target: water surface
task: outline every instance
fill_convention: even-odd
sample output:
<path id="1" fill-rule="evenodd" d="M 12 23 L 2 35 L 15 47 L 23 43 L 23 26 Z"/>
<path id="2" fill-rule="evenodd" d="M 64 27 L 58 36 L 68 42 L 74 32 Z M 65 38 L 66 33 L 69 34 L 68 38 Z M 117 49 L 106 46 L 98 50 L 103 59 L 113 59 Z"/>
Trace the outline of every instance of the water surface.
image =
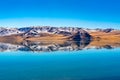
<path id="1" fill-rule="evenodd" d="M 95 42 L 75 41 L 70 41 L 53 43 L 45 42 L 34 42 L 26 41 L 20 44 L 14 43 L 0 43 L 0 80 L 120 80 L 120 44 L 113 43 L 111 44 L 106 44 L 98 43 L 97 45 L 93 43 Z"/>
<path id="2" fill-rule="evenodd" d="M 0 80 L 120 80 L 120 48 L 116 48 L 112 49 L 89 49 L 74 51 L 63 51 L 45 52 L 41 52 L 21 51 L 12 51 L 0 52 Z"/>

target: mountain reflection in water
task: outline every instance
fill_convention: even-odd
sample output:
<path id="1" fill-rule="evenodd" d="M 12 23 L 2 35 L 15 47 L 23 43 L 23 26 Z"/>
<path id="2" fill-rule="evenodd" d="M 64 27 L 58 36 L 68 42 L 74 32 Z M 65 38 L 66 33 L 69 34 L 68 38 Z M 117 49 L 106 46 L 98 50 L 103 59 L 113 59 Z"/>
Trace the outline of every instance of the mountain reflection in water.
<path id="1" fill-rule="evenodd" d="M 25 41 L 22 43 L 18 44 L 6 43 L 2 43 L 1 41 L 0 46 L 0 52 L 9 51 L 28 51 L 39 52 L 43 52 L 58 51 L 73 51 L 87 49 L 95 48 L 96 49 L 100 49 L 104 48 L 108 49 L 112 49 L 116 47 L 120 47 L 120 44 L 108 45 L 110 44 L 100 46 L 98 45 L 92 45 L 91 43 L 95 41 L 86 41 L 82 40 L 80 41 L 62 41 L 64 42 L 58 41 L 57 43 L 55 42 L 50 43 L 46 41 L 38 42 Z M 100 44 L 102 43 L 97 43 Z"/>

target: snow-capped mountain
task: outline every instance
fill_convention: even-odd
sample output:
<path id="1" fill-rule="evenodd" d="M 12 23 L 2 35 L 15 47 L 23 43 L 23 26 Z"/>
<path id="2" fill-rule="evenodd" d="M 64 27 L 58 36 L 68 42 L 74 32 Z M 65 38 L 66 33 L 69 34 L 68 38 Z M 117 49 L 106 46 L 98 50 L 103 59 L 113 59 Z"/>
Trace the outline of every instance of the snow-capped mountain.
<path id="1" fill-rule="evenodd" d="M 54 27 L 46 26 L 40 27 L 41 26 L 37 27 L 32 27 L 18 28 L 0 28 L 0 36 L 6 36 L 15 34 L 19 34 L 24 33 L 26 36 L 27 34 L 30 35 L 31 34 L 32 35 L 36 34 L 36 35 L 40 33 L 46 33 L 53 34 L 57 34 L 70 35 L 78 31 L 82 31 L 82 32 L 84 31 L 80 28 L 68 27 Z"/>
<path id="2" fill-rule="evenodd" d="M 31 35 L 30 34 L 34 35 L 35 34 L 44 33 L 55 34 L 59 34 L 68 35 L 66 36 L 71 35 L 79 31 L 80 33 L 84 33 L 85 31 L 85 34 L 87 30 L 88 34 L 90 32 L 96 32 L 100 31 L 105 32 L 110 32 L 115 30 L 110 28 L 106 29 L 98 29 L 100 28 L 96 29 L 84 29 L 76 27 L 57 27 L 43 26 L 38 26 L 36 27 L 32 26 L 34 27 L 30 27 L 18 28 L 0 28 L 0 36 L 6 36 L 15 34 L 19 34 L 23 33 L 27 35 L 27 34 Z"/>
<path id="3" fill-rule="evenodd" d="M 16 34 L 18 34 L 23 33 L 16 28 L 0 28 L 0 36 L 6 36 Z"/>
<path id="4" fill-rule="evenodd" d="M 40 26 L 36 27 L 31 27 L 21 28 L 17 29 L 22 32 L 27 32 L 31 30 L 37 31 L 39 33 L 47 33 L 45 32 L 53 33 L 57 33 L 61 31 L 68 32 L 75 32 L 81 30 L 81 28 L 67 27 L 55 27 L 45 26 L 41 27 Z"/>

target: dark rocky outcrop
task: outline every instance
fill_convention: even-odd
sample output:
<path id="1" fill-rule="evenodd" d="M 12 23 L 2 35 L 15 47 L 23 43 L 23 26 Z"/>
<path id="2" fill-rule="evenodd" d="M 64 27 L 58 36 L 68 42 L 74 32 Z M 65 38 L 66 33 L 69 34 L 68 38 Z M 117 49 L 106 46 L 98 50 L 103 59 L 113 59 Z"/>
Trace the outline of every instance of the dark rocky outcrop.
<path id="1" fill-rule="evenodd" d="M 114 30 L 115 29 L 109 28 L 108 29 L 104 29 L 103 32 L 109 33 L 110 32 Z"/>
<path id="2" fill-rule="evenodd" d="M 80 40 L 90 41 L 91 39 L 91 35 L 85 31 L 84 30 L 80 30 L 82 31 L 79 31 L 72 36 L 71 38 L 75 41 L 82 41 Z"/>

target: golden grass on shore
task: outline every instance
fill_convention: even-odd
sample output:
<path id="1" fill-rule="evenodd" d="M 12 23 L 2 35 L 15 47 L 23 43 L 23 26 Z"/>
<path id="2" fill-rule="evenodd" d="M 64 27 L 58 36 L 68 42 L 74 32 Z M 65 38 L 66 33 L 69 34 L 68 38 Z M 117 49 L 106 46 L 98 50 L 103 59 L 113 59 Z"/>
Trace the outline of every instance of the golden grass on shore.
<path id="1" fill-rule="evenodd" d="M 51 34 L 47 35 L 49 34 L 45 35 L 47 34 L 43 35 L 40 37 L 26 37 L 28 38 L 24 37 L 23 37 L 19 35 L 12 35 L 8 36 L 0 37 L 0 42 L 7 43 L 16 44 L 20 44 L 24 42 L 25 41 L 38 42 L 43 42 L 51 44 L 49 43 L 57 43 L 57 44 L 61 43 L 59 44 L 63 43 L 68 40 L 68 36 L 61 35 L 53 34 Z"/>
<path id="2" fill-rule="evenodd" d="M 120 32 L 111 32 L 107 33 L 103 32 L 91 32 L 90 34 L 93 38 L 93 40 L 107 40 L 111 42 L 118 41 L 120 41 Z"/>
<path id="3" fill-rule="evenodd" d="M 8 43 L 19 44 L 25 40 L 20 36 L 11 35 L 13 36 L 8 36 L 0 37 L 0 42 Z"/>
<path id="4" fill-rule="evenodd" d="M 24 42 L 25 41 L 37 42 L 41 42 L 49 44 L 55 43 L 57 44 L 61 44 L 65 43 L 65 42 L 70 40 L 69 36 L 67 36 L 56 34 L 43 34 L 43 35 L 39 37 L 40 36 L 36 37 L 27 37 L 27 38 L 20 35 L 15 35 L 0 37 L 0 42 L 7 43 L 16 44 L 20 44 Z M 114 31 L 116 32 L 111 32 L 107 33 L 103 32 L 93 32 L 89 33 L 92 37 L 93 39 L 90 43 L 91 46 L 102 46 L 107 45 L 111 45 L 115 46 L 113 45 L 120 46 L 120 31 Z"/>
<path id="5" fill-rule="evenodd" d="M 120 46 L 120 31 L 115 31 L 107 33 L 103 32 L 91 32 L 90 34 L 93 38 L 93 39 L 90 44 L 90 46 L 101 46 L 108 45 L 115 46 L 113 45 L 118 46 Z"/>
<path id="6" fill-rule="evenodd" d="M 32 37 L 26 38 L 26 40 L 33 41 L 50 41 L 63 40 L 67 40 L 67 37 L 63 35 L 52 34 L 50 35 L 38 37 Z"/>

